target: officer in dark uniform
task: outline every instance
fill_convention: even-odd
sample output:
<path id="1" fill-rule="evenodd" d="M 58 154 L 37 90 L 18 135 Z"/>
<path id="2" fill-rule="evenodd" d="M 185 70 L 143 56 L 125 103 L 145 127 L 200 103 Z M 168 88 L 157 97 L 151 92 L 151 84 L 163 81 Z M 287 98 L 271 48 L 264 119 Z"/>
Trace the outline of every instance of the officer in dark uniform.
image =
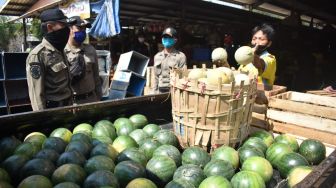
<path id="1" fill-rule="evenodd" d="M 42 12 L 40 16 L 42 29 L 44 36 L 42 42 L 30 52 L 27 58 L 26 65 L 27 79 L 29 90 L 29 95 L 32 107 L 34 111 L 41 110 L 48 108 L 60 107 L 70 105 L 72 104 L 72 91 L 70 85 L 69 65 L 64 56 L 63 51 L 68 39 L 70 30 L 68 26 L 69 22 L 70 22 L 60 9 L 50 9 Z"/>

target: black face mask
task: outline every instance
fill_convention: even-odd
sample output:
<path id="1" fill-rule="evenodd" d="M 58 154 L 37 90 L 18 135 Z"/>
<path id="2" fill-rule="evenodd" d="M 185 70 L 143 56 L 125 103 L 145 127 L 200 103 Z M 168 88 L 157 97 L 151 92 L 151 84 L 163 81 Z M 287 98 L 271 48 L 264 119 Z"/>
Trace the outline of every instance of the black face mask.
<path id="1" fill-rule="evenodd" d="M 59 30 L 48 33 L 45 34 L 44 38 L 58 50 L 62 52 L 63 52 L 64 49 L 68 41 L 70 30 L 68 27 L 65 27 Z"/>
<path id="2" fill-rule="evenodd" d="M 255 54 L 260 55 L 265 51 L 267 50 L 268 46 L 266 45 L 258 45 L 257 50 L 256 48 Z M 252 49 L 253 48 L 257 45 L 252 45 Z"/>

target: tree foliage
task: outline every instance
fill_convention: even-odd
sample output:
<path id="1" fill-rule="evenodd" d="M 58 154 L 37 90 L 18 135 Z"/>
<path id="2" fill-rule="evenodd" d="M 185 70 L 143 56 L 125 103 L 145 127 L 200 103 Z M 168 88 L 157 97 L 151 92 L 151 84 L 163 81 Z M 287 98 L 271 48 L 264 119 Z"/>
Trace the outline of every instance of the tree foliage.
<path id="1" fill-rule="evenodd" d="M 41 23 L 39 19 L 35 18 L 31 21 L 30 34 L 31 32 L 31 34 L 39 39 L 43 39 L 42 38 Z"/>
<path id="2" fill-rule="evenodd" d="M 0 51 L 6 51 L 8 50 L 8 46 L 9 44 L 11 39 L 12 39 L 16 36 L 18 29 L 20 29 L 18 25 L 13 23 L 8 23 L 9 19 L 9 18 L 4 16 L 0 16 Z"/>

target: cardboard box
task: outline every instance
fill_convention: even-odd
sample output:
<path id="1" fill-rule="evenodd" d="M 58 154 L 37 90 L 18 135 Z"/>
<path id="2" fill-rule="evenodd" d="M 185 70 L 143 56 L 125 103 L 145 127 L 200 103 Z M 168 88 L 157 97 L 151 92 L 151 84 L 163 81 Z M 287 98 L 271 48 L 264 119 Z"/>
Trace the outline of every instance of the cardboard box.
<path id="1" fill-rule="evenodd" d="M 132 96 L 141 96 L 143 92 L 144 87 L 146 83 L 146 79 L 132 72 L 118 71 L 116 72 L 115 73 L 113 79 L 111 83 L 110 89 L 115 90 L 126 90 L 129 95 Z"/>
<path id="2" fill-rule="evenodd" d="M 139 75 L 143 77 L 145 75 L 148 63 L 149 63 L 149 58 L 135 51 L 129 51 L 131 52 L 124 53 L 120 55 L 120 56 L 116 70 L 117 71 L 129 71 Z"/>
<path id="3" fill-rule="evenodd" d="M 108 99 L 124 99 L 126 97 L 127 91 L 117 90 L 115 90 L 111 89 L 109 93 L 109 95 Z"/>

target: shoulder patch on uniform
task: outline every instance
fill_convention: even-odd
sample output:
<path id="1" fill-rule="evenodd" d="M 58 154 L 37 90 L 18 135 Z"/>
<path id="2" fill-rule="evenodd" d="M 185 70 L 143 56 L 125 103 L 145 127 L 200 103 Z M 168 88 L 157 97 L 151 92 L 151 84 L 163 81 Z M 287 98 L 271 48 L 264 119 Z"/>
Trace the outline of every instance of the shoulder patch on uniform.
<path id="1" fill-rule="evenodd" d="M 34 65 L 30 65 L 30 73 L 32 77 L 32 78 L 37 79 L 39 79 L 41 75 L 41 66 L 37 64 L 32 64 Z"/>

